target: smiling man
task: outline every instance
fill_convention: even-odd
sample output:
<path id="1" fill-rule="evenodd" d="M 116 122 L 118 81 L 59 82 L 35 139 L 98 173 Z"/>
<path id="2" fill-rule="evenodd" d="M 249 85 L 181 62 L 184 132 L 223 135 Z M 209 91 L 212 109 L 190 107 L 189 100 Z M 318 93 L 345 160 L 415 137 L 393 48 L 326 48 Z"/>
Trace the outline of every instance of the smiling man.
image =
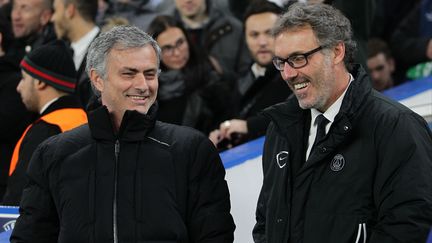
<path id="1" fill-rule="evenodd" d="M 87 59 L 87 70 L 100 101 L 89 114 L 89 124 L 49 140 L 41 145 L 33 157 L 28 172 L 30 182 L 24 192 L 19 216 L 11 237 L 11 242 L 181 242 L 187 243 L 204 242 L 233 243 L 234 224 L 230 211 L 229 193 L 225 179 L 225 170 L 214 147 L 206 137 L 191 128 L 177 126 L 156 121 L 157 104 L 156 100 L 161 49 L 151 37 L 136 27 L 123 26 L 114 28 L 96 38 L 89 48 Z"/>
<path id="2" fill-rule="evenodd" d="M 432 170 L 432 135 L 424 119 L 407 108 L 383 96 L 371 87 L 371 81 L 361 66 L 352 63 L 355 47 L 349 20 L 333 7 L 321 4 L 310 5 L 294 3 L 278 21 L 273 29 L 275 52 L 274 64 L 295 96 L 280 104 L 267 109 L 263 114 L 272 120 L 267 131 L 263 155 L 264 180 L 257 206 L 256 217 L 257 221 L 253 232 L 254 242 L 278 243 L 282 242 L 297 243 L 336 242 L 341 243 L 360 242 L 379 243 L 402 242 L 425 242 L 432 222 L 432 181 L 430 177 Z"/>

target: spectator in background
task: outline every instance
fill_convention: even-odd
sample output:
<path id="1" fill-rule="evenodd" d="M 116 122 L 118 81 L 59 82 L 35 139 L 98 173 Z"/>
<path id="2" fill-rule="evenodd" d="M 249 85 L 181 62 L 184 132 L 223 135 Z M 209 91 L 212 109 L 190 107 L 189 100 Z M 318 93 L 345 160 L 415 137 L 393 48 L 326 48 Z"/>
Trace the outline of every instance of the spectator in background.
<path id="1" fill-rule="evenodd" d="M 8 22 L 2 12 L 0 12 L 0 105 L 1 103 L 0 110 L 0 198 L 2 198 L 6 187 L 9 169 L 9 166 L 14 147 L 27 125 L 31 123 L 32 118 L 32 114 L 26 110 L 16 89 L 21 77 L 19 66 L 15 64 L 11 58 L 5 54 L 7 51 L 13 40 L 12 31 Z"/>
<path id="2" fill-rule="evenodd" d="M 26 171 L 31 158 L 38 145 L 48 138 L 52 136 L 71 129 L 83 124 L 87 122 L 86 113 L 81 109 L 78 101 L 71 95 L 75 91 L 76 79 L 76 72 L 68 49 L 64 43 L 59 41 L 52 44 L 48 44 L 38 48 L 29 53 L 21 62 L 22 74 L 22 78 L 17 88 L 23 102 L 29 111 L 38 112 L 40 115 L 36 121 L 29 125 L 16 144 L 10 164 L 9 177 L 7 188 L 2 204 L 15 206 L 19 205 L 23 189 L 27 182 Z"/>
<path id="3" fill-rule="evenodd" d="M 15 39 L 14 43 L 8 51 L 8 55 L 12 56 L 17 65 L 20 63 L 25 54 L 38 47 L 47 43 L 54 41 L 56 38 L 52 25 L 50 23 L 50 19 L 52 15 L 52 0 L 12 0 L 12 12 L 11 12 L 12 28 Z"/>
<path id="4" fill-rule="evenodd" d="M 371 77 L 373 88 L 378 91 L 382 91 L 387 89 L 393 87 L 395 83 L 392 76 L 395 70 L 395 62 L 393 58 L 390 50 L 387 44 L 382 40 L 374 38 L 368 41 L 368 53 L 367 66 L 369 73 Z"/>
<path id="5" fill-rule="evenodd" d="M 197 46 L 200 51 L 207 52 L 207 54 L 214 57 L 219 63 L 225 73 L 240 75 L 246 72 L 249 67 L 251 60 L 244 41 L 242 26 L 240 22 L 235 18 L 224 13 L 218 9 L 213 7 L 211 0 L 175 0 L 176 9 L 174 15 L 177 21 L 181 22 L 186 29 L 191 38 L 192 44 Z"/>
<path id="6" fill-rule="evenodd" d="M 155 102 L 157 94 L 160 57 L 160 49 L 152 38 L 136 27 L 118 26 L 102 34 L 90 45 L 87 63 L 87 69 L 102 104 L 89 113 L 89 123 L 70 132 L 61 134 L 43 143 L 33 156 L 28 172 L 30 182 L 24 192 L 20 208 L 20 215 L 16 222 L 11 238 L 11 242 L 67 242 L 199 242 L 232 243 L 235 226 L 230 211 L 229 191 L 224 177 L 225 171 L 217 151 L 206 137 L 193 129 L 156 121 L 157 106 Z"/>
<path id="7" fill-rule="evenodd" d="M 9 1 L 9 0 L 0 0 L 0 7 L 10 2 Z"/>
<path id="8" fill-rule="evenodd" d="M 100 30 L 96 25 L 95 21 L 98 7 L 98 0 L 54 0 L 54 13 L 52 17 L 58 39 L 66 39 L 70 44 L 73 51 L 73 59 L 77 73 L 78 81 L 75 94 L 77 95 L 83 107 L 85 108 L 93 94 L 90 83 L 90 79 L 85 71 L 87 50 L 89 46 L 96 36 L 99 34 Z"/>
<path id="9" fill-rule="evenodd" d="M 423 71 L 426 71 L 424 75 L 432 75 L 432 64 L 425 64 L 431 62 L 432 58 L 432 0 L 422 0 L 401 22 L 395 31 L 392 37 L 392 49 L 395 56 L 398 67 L 404 74 L 410 68 L 418 69 L 418 75 L 411 75 L 410 79 L 415 79 L 423 77 Z M 429 70 L 421 70 L 424 68 L 429 66 Z"/>
<path id="10" fill-rule="evenodd" d="M 150 25 L 148 31 L 158 43 L 162 50 L 161 65 L 161 72 L 159 80 L 158 102 L 159 106 L 158 119 L 162 121 L 193 127 L 207 134 L 218 124 L 222 121 L 227 118 L 230 113 L 232 97 L 231 80 L 227 81 L 220 74 L 221 71 L 216 67 L 212 67 L 212 60 L 207 56 L 197 51 L 196 47 L 193 46 L 186 32 L 180 23 L 170 16 L 164 16 L 163 15 L 155 18 Z"/>
<path id="11" fill-rule="evenodd" d="M 271 30 L 277 19 L 282 12 L 282 8 L 271 2 L 264 0 L 253 0 L 246 10 L 244 18 L 245 34 L 246 41 L 250 54 L 254 61 L 247 74 L 237 80 L 236 86 L 235 102 L 236 106 L 234 119 L 228 120 L 220 124 L 219 128 L 211 133 L 209 137 L 216 146 L 220 149 L 234 146 L 258 137 L 263 136 L 270 121 L 268 118 L 257 114 L 262 110 L 267 107 L 283 101 L 289 96 L 291 92 L 272 62 L 274 55 L 274 41 L 271 35 Z"/>

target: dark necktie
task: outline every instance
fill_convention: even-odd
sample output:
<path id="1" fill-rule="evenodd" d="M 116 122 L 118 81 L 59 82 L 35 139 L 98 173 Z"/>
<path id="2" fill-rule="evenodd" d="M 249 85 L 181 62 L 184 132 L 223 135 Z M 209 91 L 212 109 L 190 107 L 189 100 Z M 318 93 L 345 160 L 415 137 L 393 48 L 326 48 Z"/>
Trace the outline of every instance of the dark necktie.
<path id="1" fill-rule="evenodd" d="M 325 118 L 323 114 L 321 114 L 317 116 L 316 120 L 317 126 L 317 130 L 316 137 L 311 150 L 311 154 L 314 149 L 317 143 L 321 141 L 325 136 L 326 135 L 325 128 L 328 123 L 329 123 L 329 120 Z"/>

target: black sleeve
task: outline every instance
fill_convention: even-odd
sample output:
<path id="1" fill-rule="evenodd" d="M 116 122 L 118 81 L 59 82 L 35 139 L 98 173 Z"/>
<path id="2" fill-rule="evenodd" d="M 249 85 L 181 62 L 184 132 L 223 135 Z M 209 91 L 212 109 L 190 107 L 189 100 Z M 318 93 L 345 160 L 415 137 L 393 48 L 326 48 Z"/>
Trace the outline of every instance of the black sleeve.
<path id="1" fill-rule="evenodd" d="M 49 176 L 45 164 L 49 161 L 49 157 L 45 155 L 50 149 L 46 146 L 41 145 L 35 153 L 29 165 L 28 172 L 28 179 L 29 183 L 25 187 L 20 205 L 20 215 L 15 224 L 15 226 L 10 239 L 12 243 L 23 243 L 27 242 L 38 243 L 54 243 L 58 242 L 59 222 L 57 213 L 54 202 L 51 196 L 49 186 Z"/>
<path id="2" fill-rule="evenodd" d="M 403 114 L 396 119 L 390 118 L 386 121 L 387 128 L 378 129 L 376 137 L 379 165 L 376 172 L 373 195 L 378 212 L 376 225 L 370 236 L 370 243 L 411 242 L 425 242 L 432 223 L 432 182 L 431 178 L 432 172 L 432 134 L 423 119 L 417 115 Z"/>
<path id="3" fill-rule="evenodd" d="M 247 122 L 248 131 L 248 135 L 251 139 L 260 137 L 261 136 L 265 135 L 265 133 L 270 122 L 270 119 L 260 113 L 257 114 L 257 115 L 247 118 L 246 122 Z"/>

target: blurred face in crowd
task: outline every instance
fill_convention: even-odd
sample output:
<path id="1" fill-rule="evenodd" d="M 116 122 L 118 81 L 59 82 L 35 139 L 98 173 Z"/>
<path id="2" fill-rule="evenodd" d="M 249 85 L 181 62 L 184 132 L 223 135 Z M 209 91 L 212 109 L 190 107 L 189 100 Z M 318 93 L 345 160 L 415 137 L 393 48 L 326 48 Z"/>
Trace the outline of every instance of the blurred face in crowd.
<path id="1" fill-rule="evenodd" d="M 324 49 L 320 50 L 316 37 L 310 27 L 305 27 L 292 30 L 287 30 L 283 32 L 275 37 L 275 54 L 278 58 L 283 59 L 290 58 L 294 64 L 304 64 L 296 66 L 303 66 L 295 69 L 286 62 L 282 63 L 281 75 L 296 96 L 301 108 L 306 109 L 315 108 L 323 112 L 338 98 L 337 90 L 333 67 L 334 54 L 328 50 L 325 54 Z M 305 58 L 301 54 L 313 51 L 311 50 L 317 50 L 310 54 Z"/>
<path id="2" fill-rule="evenodd" d="M 251 55 L 257 64 L 261 66 L 266 66 L 272 62 L 274 46 L 274 40 L 271 34 L 271 30 L 276 21 L 278 17 L 276 14 L 270 12 L 262 13 L 249 16 L 245 23 L 245 27 L 246 41 Z"/>
<path id="3" fill-rule="evenodd" d="M 158 36 L 156 40 L 161 48 L 162 52 L 162 61 L 167 68 L 177 70 L 183 68 L 189 60 L 189 46 L 185 35 L 181 29 L 176 27 L 170 27 L 163 32 Z"/>
<path id="4" fill-rule="evenodd" d="M 68 33 L 69 26 L 69 22 L 67 16 L 66 17 L 67 13 L 66 7 L 64 3 L 64 0 L 54 0 L 54 5 L 53 3 L 54 11 L 51 20 L 53 22 L 55 29 L 56 34 L 59 39 L 67 37 Z"/>
<path id="5" fill-rule="evenodd" d="M 35 82 L 37 82 L 37 80 L 36 80 L 28 74 L 26 72 L 22 71 L 22 78 L 17 87 L 17 90 L 21 97 L 22 101 L 27 109 L 27 110 L 35 112 L 39 112 L 38 108 L 39 106 L 39 101 L 36 92 Z"/>
<path id="6" fill-rule="evenodd" d="M 367 59 L 367 64 L 371 78 L 373 82 L 373 86 L 377 91 L 382 91 L 393 86 L 393 81 L 392 74 L 395 68 L 394 64 L 394 60 L 391 58 L 387 58 L 384 53 L 380 53 L 375 56 Z"/>
<path id="7" fill-rule="evenodd" d="M 200 16 L 205 15 L 206 11 L 206 1 L 204 0 L 175 0 L 176 7 L 181 15 L 188 18 L 193 19 Z"/>
<path id="8" fill-rule="evenodd" d="M 48 3 L 46 3 L 46 0 L 14 0 L 11 14 L 12 22 L 12 27 L 14 35 L 17 38 L 27 37 L 28 36 L 35 33 L 40 33 L 45 25 L 49 22 L 52 12 Z"/>
<path id="9" fill-rule="evenodd" d="M 155 102 L 158 88 L 158 71 L 159 69 L 156 52 L 150 44 L 143 47 L 124 49 L 113 49 L 108 53 L 106 61 L 106 73 L 105 77 L 101 76 L 94 70 L 91 71 L 91 79 L 94 85 L 101 94 L 102 104 L 107 106 L 109 111 L 113 116 L 115 122 L 119 126 L 126 110 L 135 110 L 141 113 L 146 114 L 153 103 Z"/>
<path id="10" fill-rule="evenodd" d="M 10 0 L 0 0 L 0 7 L 5 4 L 10 2 L 8 1 Z"/>

